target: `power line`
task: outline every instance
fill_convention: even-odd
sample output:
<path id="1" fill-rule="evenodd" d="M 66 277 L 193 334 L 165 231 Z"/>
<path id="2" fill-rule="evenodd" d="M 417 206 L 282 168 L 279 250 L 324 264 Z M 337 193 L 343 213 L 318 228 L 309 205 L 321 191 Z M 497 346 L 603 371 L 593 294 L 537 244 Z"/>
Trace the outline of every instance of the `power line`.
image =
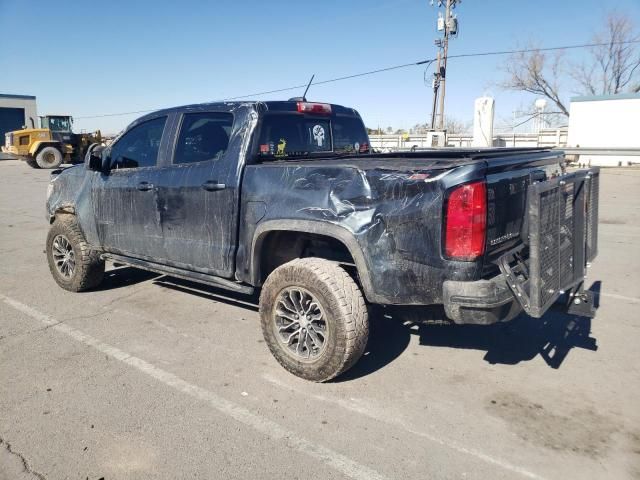
<path id="1" fill-rule="evenodd" d="M 79 119 L 98 118 L 105 117 L 120 116 L 133 114 L 153 112 L 159 110 L 159 108 L 152 109 L 134 111 L 115 113 L 103 114 L 99 114 L 86 116 L 82 116 L 74 117 L 74 119 Z"/>
<path id="2" fill-rule="evenodd" d="M 477 52 L 464 54 L 448 55 L 448 59 L 486 56 L 490 56 L 547 51 L 552 51 L 585 48 L 601 46 L 629 44 L 635 44 L 640 43 L 640 40 L 632 40 L 628 41 L 594 43 L 552 47 L 483 52 Z M 428 64 L 428 66 L 437 60 L 435 58 L 422 60 L 415 62 L 380 68 L 368 71 L 315 82 L 311 85 L 322 85 L 355 78 L 376 74 L 389 71 Z M 227 101 L 244 99 L 264 95 L 289 91 L 304 88 L 308 84 L 302 84 L 272 90 L 259 92 L 238 96 L 225 98 L 218 101 Z M 107 117 L 120 116 L 143 113 L 147 113 L 159 110 L 158 107 L 149 109 L 125 112 L 101 114 L 89 115 L 74 117 L 78 119 L 100 118 Z"/>
<path id="3" fill-rule="evenodd" d="M 340 81 L 355 78 L 384 72 L 408 67 L 411 66 L 429 64 L 436 60 L 434 58 L 429 60 L 425 60 L 393 66 L 381 68 L 369 71 L 335 78 L 321 81 L 313 82 L 312 85 L 321 85 Z M 225 98 L 217 101 L 225 101 L 238 100 L 258 96 L 306 88 L 307 84 L 301 84 L 272 90 L 264 91 L 238 96 Z M 116 113 L 91 115 L 75 117 L 76 119 L 99 118 L 104 117 L 117 116 L 141 113 L 146 113 L 158 110 L 158 108 L 144 110 Z"/>
<path id="4" fill-rule="evenodd" d="M 640 43 L 640 40 L 632 40 L 628 41 L 608 42 L 583 44 L 565 46 L 538 48 L 534 48 L 514 50 L 484 52 L 464 54 L 449 55 L 448 58 L 458 58 L 484 56 L 499 55 L 522 53 L 528 53 L 546 51 L 552 51 L 573 49 L 586 48 L 601 46 L 631 44 Z"/>
<path id="5" fill-rule="evenodd" d="M 349 75 L 312 83 L 312 85 L 321 85 L 354 78 L 365 76 L 388 71 L 404 68 L 411 66 L 421 65 L 432 62 L 436 59 L 429 59 L 405 64 L 382 68 L 365 72 Z M 235 100 L 268 94 L 303 88 L 308 85 L 305 84 L 296 86 L 286 87 L 281 89 L 261 92 L 239 96 L 226 98 L 221 101 Z"/>

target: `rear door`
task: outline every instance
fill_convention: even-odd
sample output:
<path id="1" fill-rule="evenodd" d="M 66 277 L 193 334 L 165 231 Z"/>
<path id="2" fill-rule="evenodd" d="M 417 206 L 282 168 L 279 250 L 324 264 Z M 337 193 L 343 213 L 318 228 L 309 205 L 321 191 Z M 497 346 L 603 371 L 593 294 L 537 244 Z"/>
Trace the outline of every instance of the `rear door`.
<path id="1" fill-rule="evenodd" d="M 158 194 L 158 183 L 160 176 L 160 169 L 158 165 L 159 153 L 167 120 L 165 115 L 141 123 L 133 127 L 115 142 L 108 151 L 109 173 L 98 176 L 93 187 L 93 197 L 99 239 L 106 251 L 159 261 L 165 256 L 161 225 L 157 214 Z"/>
<path id="2" fill-rule="evenodd" d="M 179 267 L 229 278 L 233 275 L 235 264 L 234 260 L 237 236 L 239 173 L 239 156 L 237 144 L 242 142 L 242 134 L 234 135 L 234 114 L 223 111 L 193 111 L 183 113 L 180 117 L 173 149 L 172 162 L 165 170 L 159 188 L 159 199 L 158 210 L 163 231 L 164 247 L 168 264 Z M 236 148 L 229 148 L 232 143 L 236 144 Z"/>

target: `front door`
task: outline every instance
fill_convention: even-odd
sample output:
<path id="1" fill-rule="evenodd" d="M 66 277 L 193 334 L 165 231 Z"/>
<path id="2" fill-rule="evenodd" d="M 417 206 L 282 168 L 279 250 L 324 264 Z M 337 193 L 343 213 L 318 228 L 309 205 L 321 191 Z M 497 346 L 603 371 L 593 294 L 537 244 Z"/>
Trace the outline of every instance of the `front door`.
<path id="1" fill-rule="evenodd" d="M 167 118 L 164 116 L 149 120 L 135 126 L 118 139 L 107 152 L 109 167 L 108 173 L 100 175 L 93 187 L 93 202 L 95 209 L 99 239 L 106 251 L 158 261 L 164 260 L 164 248 L 162 236 L 162 230 L 157 213 L 158 197 L 158 182 L 160 175 L 158 164 L 158 155 Z"/>
<path id="2" fill-rule="evenodd" d="M 237 237 L 237 211 L 239 179 L 238 168 L 238 153 L 228 152 L 230 141 L 233 142 L 233 115 L 228 112 L 200 112 L 182 114 L 171 166 L 165 167 L 159 188 L 159 214 L 163 228 L 164 246 L 169 264 L 179 267 L 229 278 L 233 276 L 235 266 L 234 261 Z"/>

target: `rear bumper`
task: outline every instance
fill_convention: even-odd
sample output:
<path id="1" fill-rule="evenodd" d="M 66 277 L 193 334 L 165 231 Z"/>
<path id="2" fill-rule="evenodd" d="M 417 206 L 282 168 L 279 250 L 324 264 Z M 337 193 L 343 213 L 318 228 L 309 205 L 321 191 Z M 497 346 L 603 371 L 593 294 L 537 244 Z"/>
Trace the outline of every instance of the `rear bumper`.
<path id="1" fill-rule="evenodd" d="M 501 274 L 490 279 L 474 281 L 445 281 L 443 285 L 443 301 L 446 315 L 457 324 L 478 324 L 485 325 L 508 321 L 514 318 L 521 312 L 522 308 L 507 284 L 505 276 Z"/>

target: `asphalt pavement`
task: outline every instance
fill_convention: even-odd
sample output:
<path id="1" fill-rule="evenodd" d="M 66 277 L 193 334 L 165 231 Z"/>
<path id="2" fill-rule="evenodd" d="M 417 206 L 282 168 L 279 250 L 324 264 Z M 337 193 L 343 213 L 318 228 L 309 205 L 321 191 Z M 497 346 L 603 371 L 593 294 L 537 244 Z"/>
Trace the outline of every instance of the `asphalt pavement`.
<path id="1" fill-rule="evenodd" d="M 640 478 L 640 213 L 640 169 L 604 169 L 601 182 L 599 256 L 589 271 L 588 284 L 600 293 L 596 319 L 580 319 L 555 310 L 538 321 L 523 316 L 506 325 L 484 327 L 418 324 L 378 310 L 371 320 L 372 335 L 364 357 L 351 371 L 329 384 L 313 384 L 289 375 L 270 355 L 260 333 L 256 299 L 124 267 L 109 265 L 105 283 L 96 291 L 75 294 L 59 289 L 50 275 L 43 249 L 48 226 L 43 214 L 48 173 L 10 159 L 0 162 L 0 479 L 310 479 L 565 479 Z"/>

